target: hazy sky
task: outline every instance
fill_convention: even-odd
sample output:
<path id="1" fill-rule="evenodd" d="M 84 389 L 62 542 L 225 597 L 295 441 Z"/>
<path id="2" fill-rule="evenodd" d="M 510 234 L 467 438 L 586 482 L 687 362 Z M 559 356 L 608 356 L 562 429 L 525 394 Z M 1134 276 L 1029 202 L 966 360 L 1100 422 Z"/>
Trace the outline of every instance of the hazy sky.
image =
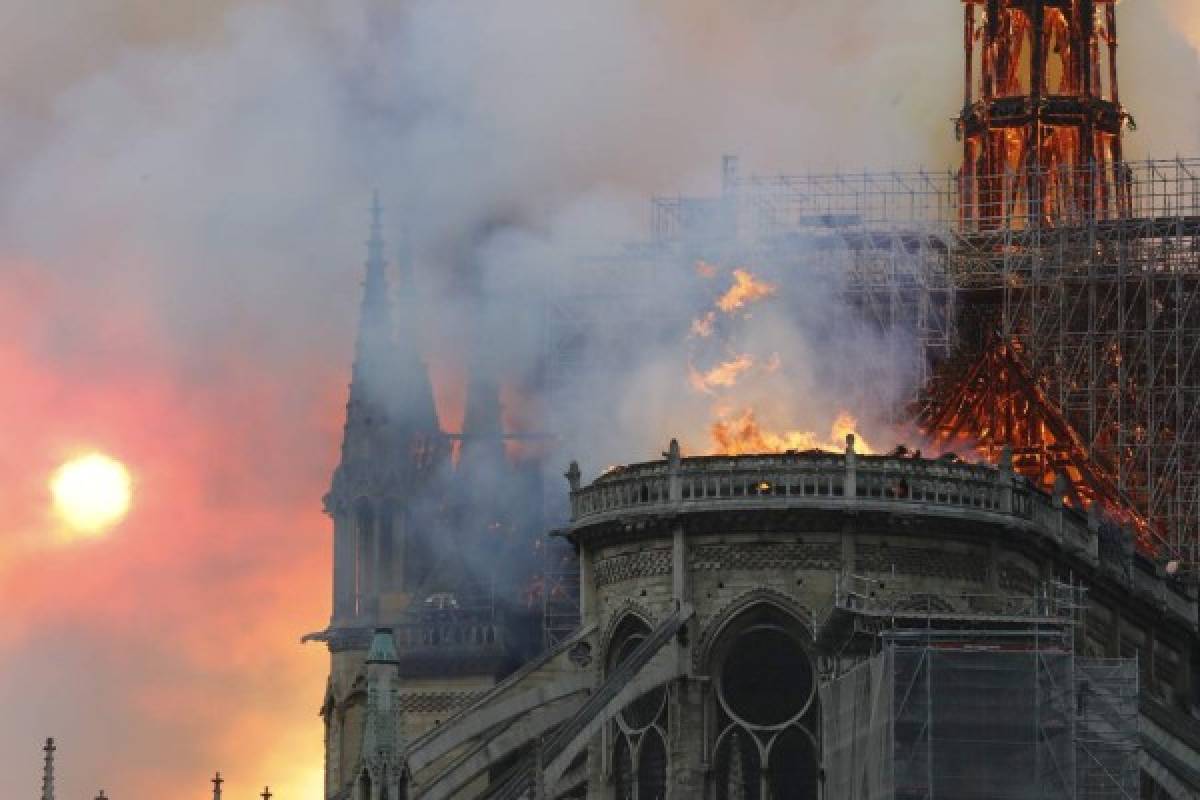
<path id="1" fill-rule="evenodd" d="M 161 3 L 154 0 L 0 0 L 0 477 L 0 604 L 0 797 L 36 797 L 43 737 L 59 739 L 60 797 L 91 797 L 102 786 L 114 800 L 204 796 L 215 768 L 227 777 L 227 798 L 250 797 L 270 782 L 280 799 L 318 796 L 321 769 L 320 704 L 327 659 L 320 645 L 299 646 L 300 635 L 322 628 L 329 612 L 329 527 L 320 510 L 340 435 L 370 189 L 381 189 L 392 242 L 405 230 L 426 286 L 449 282 L 444 265 L 497 249 L 486 233 L 498 226 L 533 238 L 587 240 L 643 234 L 649 193 L 715 189 L 720 154 L 739 152 L 748 171 L 954 166 L 953 117 L 961 97 L 961 6 L 954 0 L 738 0 L 505 0 Z M 1121 4 L 1123 98 L 1140 127 L 1127 141 L 1130 156 L 1200 153 L 1200 13 L 1192 0 L 1129 0 Z M 136 481 L 133 511 L 108 537 L 67 542 L 50 510 L 48 478 L 71 454 L 96 449 L 128 463 Z"/>

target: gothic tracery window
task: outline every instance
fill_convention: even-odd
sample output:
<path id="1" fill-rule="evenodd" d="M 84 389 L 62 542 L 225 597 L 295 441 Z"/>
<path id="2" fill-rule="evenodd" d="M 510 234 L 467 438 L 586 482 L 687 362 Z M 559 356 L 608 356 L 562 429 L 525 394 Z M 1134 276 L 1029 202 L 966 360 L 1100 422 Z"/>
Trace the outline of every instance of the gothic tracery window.
<path id="1" fill-rule="evenodd" d="M 667 689 L 658 687 L 636 698 L 618 714 L 611 728 L 611 776 L 616 800 L 663 800 L 666 795 L 668 758 L 667 753 Z M 631 614 L 618 627 L 609 649 L 608 668 L 609 673 L 618 669 L 650 634 L 649 625 Z"/>
<path id="2" fill-rule="evenodd" d="M 817 797 L 817 723 L 816 676 L 806 650 L 807 635 L 796 620 L 771 606 L 763 605 L 743 613 L 727 627 L 711 653 L 711 670 L 715 688 L 711 711 L 715 724 L 713 787 L 717 800 L 809 800 Z"/>

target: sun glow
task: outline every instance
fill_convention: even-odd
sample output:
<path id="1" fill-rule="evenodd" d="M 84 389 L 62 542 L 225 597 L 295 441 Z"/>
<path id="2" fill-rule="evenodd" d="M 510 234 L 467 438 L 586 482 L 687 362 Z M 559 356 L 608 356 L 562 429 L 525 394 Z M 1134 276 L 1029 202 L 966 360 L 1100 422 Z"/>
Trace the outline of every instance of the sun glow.
<path id="1" fill-rule="evenodd" d="M 64 463 L 55 472 L 50 483 L 55 511 L 70 528 L 81 533 L 96 535 L 108 530 L 125 516 L 129 509 L 132 497 L 132 481 L 128 470 L 119 461 L 100 453 L 91 453 Z"/>

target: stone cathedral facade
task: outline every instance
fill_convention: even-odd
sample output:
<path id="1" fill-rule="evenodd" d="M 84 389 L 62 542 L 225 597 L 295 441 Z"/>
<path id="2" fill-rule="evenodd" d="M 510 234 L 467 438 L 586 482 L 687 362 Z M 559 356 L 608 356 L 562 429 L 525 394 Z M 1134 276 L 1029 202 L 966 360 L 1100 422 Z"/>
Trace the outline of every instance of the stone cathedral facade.
<path id="1" fill-rule="evenodd" d="M 331 624 L 313 638 L 327 643 L 332 664 L 325 696 L 326 800 L 414 800 L 418 798 L 868 800 L 929 797 L 1190 798 L 1200 797 L 1200 643 L 1195 586 L 1177 580 L 1135 547 L 1133 533 L 1095 511 L 1074 509 L 1065 490 L 1047 493 L 1014 470 L 1009 452 L 996 467 L 910 454 L 864 455 L 849 437 L 844 451 L 684 458 L 673 441 L 661 460 L 613 468 L 587 485 L 574 463 L 565 475 L 571 520 L 558 532 L 578 553 L 581 619 L 573 635 L 540 653 L 529 616 L 503 598 L 464 557 L 488 499 L 461 495 L 472 469 L 504 470 L 497 428 L 486 428 L 486 401 L 468 401 L 468 437 L 456 465 L 449 456 L 455 440 L 439 427 L 430 384 L 417 350 L 409 287 L 389 293 L 377 210 L 371 241 L 342 452 L 325 505 L 333 522 L 334 586 Z"/>

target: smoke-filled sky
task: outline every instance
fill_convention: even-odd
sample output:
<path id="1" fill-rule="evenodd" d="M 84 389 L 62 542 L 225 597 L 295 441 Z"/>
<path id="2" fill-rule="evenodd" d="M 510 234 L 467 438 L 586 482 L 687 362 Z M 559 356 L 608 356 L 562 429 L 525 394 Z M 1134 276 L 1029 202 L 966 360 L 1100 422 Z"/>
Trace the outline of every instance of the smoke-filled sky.
<path id="1" fill-rule="evenodd" d="M 223 770 L 228 797 L 250 797 L 269 782 L 280 798 L 318 797 L 321 767 L 318 706 L 327 662 L 321 647 L 298 645 L 301 634 L 321 628 L 329 613 L 329 527 L 319 507 L 337 452 L 371 188 L 382 192 L 389 240 L 412 254 L 418 284 L 437 310 L 426 322 L 424 348 L 438 360 L 439 395 L 450 427 L 457 425 L 463 318 L 476 287 L 514 294 L 585 252 L 645 234 L 648 194 L 716 190 L 720 155 L 739 152 L 748 172 L 953 165 L 952 118 L 961 100 L 961 5 L 951 0 L 739 0 L 508 0 L 504 3 L 457 0 L 228 0 L 170 4 L 145 0 L 0 0 L 0 506 L 0 797 L 36 797 L 43 737 L 58 737 L 60 797 L 204 797 L 212 771 Z M 1121 5 L 1123 97 L 1140 124 L 1126 147 L 1130 156 L 1200 154 L 1200 14 L 1191 0 L 1131 0 Z M 50 506 L 49 475 L 65 458 L 97 449 L 127 464 L 135 480 L 132 512 L 106 536 L 66 537 Z M 608 430 L 604 440 L 634 459 L 652 456 L 675 431 Z"/>

